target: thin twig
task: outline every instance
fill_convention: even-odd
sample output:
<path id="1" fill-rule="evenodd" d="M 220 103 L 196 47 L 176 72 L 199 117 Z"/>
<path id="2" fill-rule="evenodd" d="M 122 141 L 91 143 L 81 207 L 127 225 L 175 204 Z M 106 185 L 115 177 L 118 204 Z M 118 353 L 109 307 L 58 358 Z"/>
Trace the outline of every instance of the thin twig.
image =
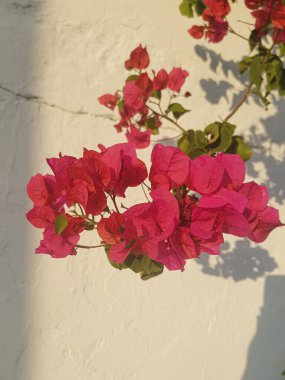
<path id="1" fill-rule="evenodd" d="M 144 188 L 143 183 L 141 183 L 141 186 L 146 199 L 147 199 L 147 200 L 150 204 L 150 201 L 148 197 Z"/>
<path id="2" fill-rule="evenodd" d="M 253 83 L 250 83 L 246 88 L 246 89 L 243 95 L 232 111 L 230 113 L 223 121 L 223 122 L 227 122 L 239 109 L 243 104 L 251 93 L 251 88 L 252 90 Z"/>
<path id="3" fill-rule="evenodd" d="M 161 114 L 158 112 L 154 110 L 150 107 L 147 104 L 147 108 L 155 114 L 156 114 L 172 123 L 174 125 L 183 132 L 186 132 L 186 130 L 182 127 L 175 121 L 166 115 L 167 114 L 161 113 Z"/>

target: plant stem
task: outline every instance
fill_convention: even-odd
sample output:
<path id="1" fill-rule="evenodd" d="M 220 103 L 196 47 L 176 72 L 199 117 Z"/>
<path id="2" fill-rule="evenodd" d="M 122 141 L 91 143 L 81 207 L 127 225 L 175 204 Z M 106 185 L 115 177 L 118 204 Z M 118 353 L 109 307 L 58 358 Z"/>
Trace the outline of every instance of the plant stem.
<path id="1" fill-rule="evenodd" d="M 143 183 L 141 183 L 141 187 L 145 196 L 146 200 L 150 203 L 150 201 L 148 197 L 144 188 Z"/>
<path id="2" fill-rule="evenodd" d="M 230 113 L 223 121 L 223 122 L 227 122 L 240 108 L 246 100 L 251 93 L 251 88 L 252 90 L 253 83 L 250 83 L 246 88 L 246 89 L 241 98 L 234 108 Z"/>
<path id="3" fill-rule="evenodd" d="M 115 196 L 116 195 L 112 195 L 110 194 L 111 199 L 114 205 L 117 212 L 117 213 L 121 213 L 120 212 L 116 203 Z"/>
<path id="4" fill-rule="evenodd" d="M 154 113 L 167 120 L 177 127 L 180 131 L 185 132 L 187 131 L 182 127 L 175 121 L 169 117 L 164 113 L 160 113 L 156 111 L 149 106 L 147 104 L 147 108 Z"/>
<path id="5" fill-rule="evenodd" d="M 230 26 L 228 29 L 229 32 L 243 39 L 244 40 L 248 41 L 248 38 L 247 38 L 233 30 Z"/>

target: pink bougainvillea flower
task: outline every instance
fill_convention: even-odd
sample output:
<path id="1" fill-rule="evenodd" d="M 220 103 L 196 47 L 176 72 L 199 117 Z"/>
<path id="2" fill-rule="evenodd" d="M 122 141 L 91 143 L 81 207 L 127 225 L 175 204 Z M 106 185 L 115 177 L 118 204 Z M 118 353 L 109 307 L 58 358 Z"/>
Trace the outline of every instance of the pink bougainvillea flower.
<path id="1" fill-rule="evenodd" d="M 146 99 L 145 96 L 144 89 L 143 89 L 136 84 L 135 81 L 131 81 L 127 82 L 123 90 L 123 94 L 125 102 L 125 106 L 126 108 L 128 113 L 132 116 L 144 108 Z"/>
<path id="2" fill-rule="evenodd" d="M 280 222 L 278 210 L 272 207 L 267 206 L 263 210 L 255 212 L 255 215 L 251 215 L 251 218 L 249 219 L 249 223 L 251 231 L 248 237 L 253 241 L 259 243 L 265 241 L 268 236 L 270 232 L 276 228 L 285 225 Z"/>
<path id="3" fill-rule="evenodd" d="M 109 218 L 102 218 L 99 222 L 97 226 L 97 230 L 99 235 L 102 240 L 108 244 L 112 245 L 120 242 L 122 238 L 123 231 L 124 219 L 123 215 L 116 212 L 113 212 L 110 216 Z"/>
<path id="4" fill-rule="evenodd" d="M 257 9 L 259 8 L 261 1 L 262 0 L 245 0 L 245 3 L 246 7 L 252 10 Z"/>
<path id="5" fill-rule="evenodd" d="M 189 74 L 187 71 L 180 68 L 173 68 L 169 74 L 168 88 L 176 92 L 180 92 L 181 88 L 185 82 L 186 78 L 190 75 Z"/>
<path id="6" fill-rule="evenodd" d="M 157 182 L 157 176 L 163 176 L 167 178 L 171 187 L 176 187 L 180 186 L 185 183 L 189 173 L 190 165 L 190 160 L 188 156 L 178 148 L 167 146 L 169 147 L 164 146 L 160 144 L 156 144 L 152 152 L 151 159 L 152 163 L 150 171 L 149 178 L 152 184 L 157 184 L 161 183 L 161 179 Z M 166 182 L 162 181 L 164 183 Z"/>
<path id="7" fill-rule="evenodd" d="M 280 1 L 273 9 L 271 13 L 271 21 L 274 26 L 279 29 L 284 29 L 285 27 L 285 5 L 283 5 Z"/>
<path id="8" fill-rule="evenodd" d="M 117 93 L 114 94 L 116 95 L 107 94 L 103 95 L 98 98 L 99 103 L 108 108 L 112 110 L 114 110 L 118 102 L 119 97 Z"/>
<path id="9" fill-rule="evenodd" d="M 171 235 L 179 222 L 179 210 L 177 200 L 168 191 L 158 190 L 153 192 L 152 191 L 153 202 L 140 204 L 130 207 L 124 214 L 124 235 L 125 242 L 119 244 L 119 246 L 112 246 L 110 250 L 110 257 L 115 263 L 122 263 L 130 252 L 136 255 L 140 255 L 145 254 L 154 260 L 158 255 L 158 248 L 159 242 L 163 241 Z"/>
<path id="10" fill-rule="evenodd" d="M 40 245 L 35 252 L 38 253 L 45 253 L 55 258 L 62 258 L 66 257 L 70 255 L 76 255 L 76 250 L 75 248 L 79 240 L 79 233 L 74 232 L 73 228 L 66 228 L 60 235 L 56 235 L 54 228 L 52 224 L 48 224 L 45 228 L 43 235 L 43 240 L 41 240 Z"/>
<path id="11" fill-rule="evenodd" d="M 204 26 L 193 25 L 188 31 L 188 32 L 192 37 L 196 39 L 200 39 L 204 36 L 205 28 Z"/>
<path id="12" fill-rule="evenodd" d="M 114 194 L 123 197 L 125 196 L 125 192 L 128 187 L 135 187 L 145 180 L 147 176 L 147 170 L 145 165 L 142 161 L 137 158 L 134 144 L 128 143 L 123 143 L 121 144 L 117 144 L 105 149 L 102 153 L 102 159 L 109 168 L 111 176 L 111 180 L 110 184 L 109 189 Z"/>
<path id="13" fill-rule="evenodd" d="M 220 19 L 213 18 L 209 20 L 209 26 L 206 31 L 206 37 L 208 38 L 209 42 L 217 43 L 223 40 L 223 38 L 227 35 L 228 31 L 228 22 L 224 20 Z"/>
<path id="14" fill-rule="evenodd" d="M 167 88 L 168 84 L 169 77 L 167 71 L 163 69 L 161 69 L 155 76 L 153 80 L 153 89 L 156 90 L 162 90 Z"/>
<path id="15" fill-rule="evenodd" d="M 227 0 L 203 0 L 204 4 L 209 8 L 212 14 L 216 17 L 224 17 L 229 13 L 231 9 L 229 4 Z"/>
<path id="16" fill-rule="evenodd" d="M 27 188 L 27 192 L 29 197 L 33 202 L 36 206 L 43 206 L 47 204 L 49 194 L 46 185 L 44 176 L 40 174 L 36 174 L 36 175 L 32 177 L 28 183 Z"/>
<path id="17" fill-rule="evenodd" d="M 128 142 L 133 143 L 137 149 L 139 149 L 146 148 L 150 143 L 150 137 L 152 132 L 151 129 L 147 129 L 146 131 L 142 131 L 138 130 L 133 124 L 131 125 L 130 126 L 130 131 L 127 131 L 126 135 Z"/>
<path id="18" fill-rule="evenodd" d="M 244 162 L 239 155 L 235 154 L 229 154 L 221 153 L 214 159 L 225 169 L 223 181 L 223 186 L 226 186 L 230 184 L 235 185 L 241 185 L 244 181 L 245 177 L 246 169 Z"/>
<path id="19" fill-rule="evenodd" d="M 150 62 L 148 53 L 146 48 L 142 48 L 141 44 L 131 52 L 130 57 L 129 59 L 125 61 L 125 68 L 128 70 L 136 69 L 140 70 L 145 69 L 148 67 L 149 63 Z"/>
<path id="20" fill-rule="evenodd" d="M 53 210 L 48 206 L 34 206 L 26 215 L 27 220 L 35 227 L 38 228 L 44 228 L 55 220 L 55 214 Z"/>
<path id="21" fill-rule="evenodd" d="M 218 161 L 216 157 L 212 157 L 207 155 L 205 156 L 201 156 L 196 158 L 191 162 L 190 175 L 188 179 L 188 187 L 196 191 L 201 194 L 211 194 L 217 191 L 221 185 L 224 177 L 225 171 L 224 167 Z"/>

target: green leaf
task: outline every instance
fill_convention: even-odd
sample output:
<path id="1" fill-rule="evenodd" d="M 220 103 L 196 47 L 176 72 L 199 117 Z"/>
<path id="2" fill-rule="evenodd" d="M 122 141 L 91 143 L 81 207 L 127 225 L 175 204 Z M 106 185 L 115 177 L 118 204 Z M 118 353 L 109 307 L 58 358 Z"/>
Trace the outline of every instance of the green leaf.
<path id="1" fill-rule="evenodd" d="M 62 215 L 57 216 L 54 222 L 54 228 L 56 235 L 60 235 L 66 228 L 68 225 L 68 221 L 65 215 L 64 214 L 60 214 Z"/>
<path id="2" fill-rule="evenodd" d="M 173 116 L 177 119 L 178 119 L 183 115 L 188 112 L 190 112 L 190 110 L 185 109 L 181 104 L 177 103 L 173 103 L 169 105 L 168 110 L 168 111 L 173 113 Z"/>
<path id="3" fill-rule="evenodd" d="M 191 18 L 194 16 L 193 10 L 192 6 L 193 7 L 195 1 L 191 0 L 183 0 L 179 7 L 180 13 L 184 16 Z"/>
<path id="4" fill-rule="evenodd" d="M 200 16 L 206 8 L 206 7 L 202 0 L 196 0 L 195 5 L 195 10 L 197 14 L 198 15 Z"/>
<path id="5" fill-rule="evenodd" d="M 204 132 L 205 134 L 208 138 L 208 142 L 211 144 L 218 140 L 218 139 L 220 135 L 220 124 L 222 123 L 216 122 L 215 123 L 211 123 L 211 124 L 205 127 Z"/>
<path id="6" fill-rule="evenodd" d="M 250 65 L 249 70 L 250 81 L 259 89 L 261 88 L 262 81 L 262 77 L 263 67 L 261 56 L 257 55 L 252 58 L 252 61 Z"/>
<path id="7" fill-rule="evenodd" d="M 245 161 L 249 160 L 251 158 L 253 151 L 251 147 L 247 144 L 241 136 L 234 136 L 233 139 L 233 143 L 231 148 L 230 149 L 231 153 L 234 153 L 240 155 L 241 158 Z"/>
<path id="8" fill-rule="evenodd" d="M 125 264 L 132 270 L 136 273 L 140 273 L 141 277 L 141 279 L 146 280 L 161 274 L 162 273 L 164 268 L 162 264 L 150 259 L 148 256 L 144 255 L 140 256 L 136 256 L 132 254 L 130 254 L 125 261 Z"/>
<path id="9" fill-rule="evenodd" d="M 200 149 L 195 147 L 196 148 L 191 148 L 188 153 L 188 155 L 191 159 L 195 159 L 195 158 L 206 154 L 205 150 Z"/>
<path id="10" fill-rule="evenodd" d="M 282 57 L 284 57 L 285 53 L 285 43 L 279 43 L 279 55 L 280 59 Z"/>
<path id="11" fill-rule="evenodd" d="M 181 150 L 187 154 L 188 154 L 191 148 L 195 147 L 195 134 L 194 130 L 188 130 L 178 141 L 178 146 Z"/>
<path id="12" fill-rule="evenodd" d="M 260 39 L 258 35 L 258 32 L 255 28 L 251 33 L 249 39 L 249 43 L 250 51 L 254 50 L 254 49 L 260 41 Z"/>
<path id="13" fill-rule="evenodd" d="M 139 76 L 135 74 L 131 75 L 126 79 L 126 82 L 128 82 L 132 81 L 137 80 Z"/>
<path id="14" fill-rule="evenodd" d="M 124 110 L 124 103 L 125 105 L 124 99 L 120 99 L 117 104 L 119 110 L 122 111 Z"/>
<path id="15" fill-rule="evenodd" d="M 196 146 L 199 148 L 205 148 L 206 145 L 208 145 L 208 141 L 203 131 L 199 130 L 198 130 L 196 131 L 195 132 L 195 138 Z"/>
<path id="16" fill-rule="evenodd" d="M 152 93 L 152 95 L 151 96 L 159 100 L 161 99 L 161 91 L 157 90 L 153 90 Z"/>
<path id="17" fill-rule="evenodd" d="M 261 101 L 265 107 L 267 110 L 267 108 L 270 103 L 267 99 L 262 93 L 259 89 L 255 88 L 253 90 L 252 88 L 252 93 L 256 95 Z"/>
<path id="18" fill-rule="evenodd" d="M 252 57 L 247 57 L 243 59 L 239 64 L 239 69 L 238 67 L 239 74 L 243 74 L 246 70 L 247 71 L 250 66 L 252 61 Z"/>
<path id="19" fill-rule="evenodd" d="M 147 119 L 146 124 L 145 124 L 147 128 L 152 130 L 152 135 L 158 135 L 159 133 L 158 125 L 157 123 L 157 119 L 155 117 L 151 117 Z"/>
<path id="20" fill-rule="evenodd" d="M 231 146 L 232 142 L 232 137 L 236 127 L 232 124 L 226 122 L 224 123 L 216 122 L 207 127 L 209 128 L 210 126 L 213 130 L 217 128 L 218 127 L 214 126 L 216 124 L 219 128 L 219 132 L 215 131 L 216 133 L 215 137 L 214 142 L 210 144 L 210 148 L 212 152 L 225 152 Z M 218 138 L 216 138 L 218 132 L 219 134 Z"/>
<path id="21" fill-rule="evenodd" d="M 272 90 L 279 89 L 280 87 L 280 82 L 282 75 L 282 63 L 279 57 L 275 55 L 271 55 L 271 56 L 266 66 L 266 76 L 267 80 L 266 89 L 266 94 L 269 94 Z"/>

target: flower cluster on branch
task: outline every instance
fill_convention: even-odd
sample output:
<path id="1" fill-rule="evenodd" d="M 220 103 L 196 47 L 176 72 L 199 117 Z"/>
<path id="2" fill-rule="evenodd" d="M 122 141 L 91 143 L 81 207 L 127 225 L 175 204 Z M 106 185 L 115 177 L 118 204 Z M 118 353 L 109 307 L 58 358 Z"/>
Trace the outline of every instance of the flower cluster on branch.
<path id="1" fill-rule="evenodd" d="M 43 239 L 35 252 L 48 254 L 55 258 L 60 258 L 76 254 L 77 248 L 89 248 L 79 244 L 80 234 L 84 231 L 97 232 L 101 240 L 99 245 L 104 247 L 112 265 L 120 269 L 127 268 L 140 273 L 144 280 L 162 273 L 164 266 L 169 270 L 184 270 L 186 260 L 199 257 L 202 252 L 219 255 L 224 233 L 247 238 L 256 242 L 263 242 L 273 229 L 282 225 L 279 219 L 278 211 L 268 205 L 268 190 L 254 182 L 245 182 L 245 165 L 238 155 L 219 154 L 214 157 L 204 156 L 192 160 L 178 148 L 157 144 L 152 151 L 149 174 L 144 163 L 137 158 L 133 143 L 122 143 L 107 148 L 100 146 L 101 152 L 84 149 L 83 156 L 78 159 L 70 156 L 61 156 L 46 160 L 54 174 L 38 175 L 31 178 L 27 188 L 28 194 L 35 206 L 27 213 L 27 218 L 33 226 L 44 229 Z M 122 205 L 118 207 L 118 198 L 125 198 L 126 188 L 144 186 L 149 195 L 146 194 L 147 202 L 134 205 L 128 208 Z M 148 177 L 149 184 L 144 183 Z"/>

